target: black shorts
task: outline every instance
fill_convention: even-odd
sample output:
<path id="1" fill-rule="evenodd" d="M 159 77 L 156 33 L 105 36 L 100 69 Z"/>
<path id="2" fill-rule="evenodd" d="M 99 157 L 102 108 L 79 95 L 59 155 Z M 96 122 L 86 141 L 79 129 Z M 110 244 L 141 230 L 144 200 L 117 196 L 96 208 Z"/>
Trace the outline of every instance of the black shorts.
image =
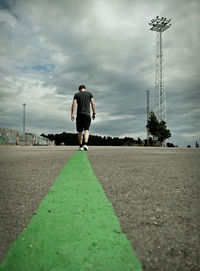
<path id="1" fill-rule="evenodd" d="M 80 114 L 78 114 L 76 118 L 76 124 L 77 130 L 78 132 L 82 132 L 84 130 L 89 130 L 90 125 L 91 123 L 91 119 L 90 115 Z"/>

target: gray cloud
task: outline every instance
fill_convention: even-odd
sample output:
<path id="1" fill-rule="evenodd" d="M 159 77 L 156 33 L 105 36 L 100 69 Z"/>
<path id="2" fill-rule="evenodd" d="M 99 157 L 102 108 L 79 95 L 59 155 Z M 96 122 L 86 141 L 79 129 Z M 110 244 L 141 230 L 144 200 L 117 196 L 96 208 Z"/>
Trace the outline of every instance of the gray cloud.
<path id="1" fill-rule="evenodd" d="M 164 75 L 167 100 L 167 125 L 171 129 L 173 136 L 170 140 L 179 145 L 193 144 L 200 138 L 199 115 L 199 58 L 198 54 L 199 38 L 198 21 L 200 5 L 198 0 L 187 1 L 183 0 L 150 2 L 145 0 L 140 1 L 120 0 L 104 1 L 54 0 L 34 1 L 17 0 L 19 1 L 1 1 L 0 10 L 0 29 L 1 33 L 0 50 L 3 59 L 0 64 L 1 126 L 22 129 L 22 103 L 27 102 L 27 129 L 31 132 L 44 133 L 52 133 L 61 131 L 75 132 L 75 126 L 70 120 L 70 109 L 73 96 L 80 84 L 84 83 L 93 94 L 95 98 L 97 110 L 97 118 L 91 128 L 91 132 L 103 135 L 120 136 L 145 137 L 146 105 L 146 98 L 145 89 L 151 89 L 151 109 L 154 109 L 155 32 L 149 31 L 148 22 L 157 15 L 172 18 L 172 27 L 163 34 L 164 48 Z"/>

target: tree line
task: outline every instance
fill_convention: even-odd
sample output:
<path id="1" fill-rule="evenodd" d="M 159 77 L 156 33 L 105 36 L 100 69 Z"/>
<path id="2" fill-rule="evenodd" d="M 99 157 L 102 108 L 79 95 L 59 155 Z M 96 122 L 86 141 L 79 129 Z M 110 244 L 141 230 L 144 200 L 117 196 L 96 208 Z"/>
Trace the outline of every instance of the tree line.
<path id="1" fill-rule="evenodd" d="M 165 143 L 167 139 L 171 137 L 171 131 L 167 128 L 166 123 L 163 119 L 159 121 L 154 112 L 151 111 L 148 118 L 146 127 L 148 131 L 149 135 L 148 140 L 146 139 L 143 140 L 139 137 L 136 139 L 129 137 L 125 137 L 123 138 L 107 136 L 90 135 L 89 140 L 89 144 L 95 146 L 162 146 L 164 145 L 168 147 L 178 147 L 169 142 Z M 40 135 L 49 139 L 55 143 L 55 145 L 78 145 L 77 134 L 73 133 L 63 132 L 59 134 L 51 134 L 45 135 L 44 133 Z M 199 145 L 196 141 L 196 148 L 199 148 Z M 189 148 L 192 146 L 188 145 L 187 147 Z"/>
<path id="2" fill-rule="evenodd" d="M 90 135 L 89 140 L 89 145 L 94 146 L 147 146 L 147 140 L 142 140 L 140 137 L 136 139 L 129 137 L 120 138 L 116 137 L 106 136 Z M 77 134 L 71 133 L 63 132 L 59 134 L 51 134 L 45 135 L 44 133 L 40 135 L 44 137 L 45 137 L 55 142 L 55 145 L 72 145 L 70 146 L 78 145 Z M 156 146 L 155 142 L 152 137 L 151 138 L 150 136 L 148 145 L 151 146 Z M 171 143 L 167 143 L 168 148 L 169 147 L 176 147 Z"/>
<path id="3" fill-rule="evenodd" d="M 90 135 L 89 139 L 89 143 L 90 145 L 99 146 L 141 146 L 145 145 L 146 140 L 139 139 L 141 138 L 135 139 L 130 137 L 126 137 L 122 138 L 108 136 Z M 59 134 L 51 134 L 45 135 L 44 133 L 40 135 L 44 137 L 45 137 L 55 142 L 56 145 L 78 145 L 77 134 L 71 133 L 63 132 Z"/>
<path id="4" fill-rule="evenodd" d="M 156 116 L 153 111 L 149 114 L 149 116 L 146 127 L 147 127 L 148 131 L 151 136 L 149 138 L 147 143 L 147 139 L 143 140 L 139 138 L 137 140 L 133 138 L 129 137 L 122 138 L 106 136 L 90 135 L 89 140 L 89 145 L 102 146 L 157 146 L 162 146 L 164 141 L 170 137 L 171 137 L 171 133 L 169 129 L 167 129 L 166 124 L 166 122 L 162 120 L 159 122 Z M 55 142 L 56 145 L 78 145 L 77 134 L 63 132 L 59 134 L 51 134 L 45 135 L 44 133 L 40 135 L 44 137 L 45 137 Z M 171 143 L 167 143 L 168 148 L 169 147 L 176 147 Z"/>
<path id="5" fill-rule="evenodd" d="M 135 139 L 130 137 L 126 137 L 122 138 L 106 136 L 90 135 L 89 140 L 89 145 L 100 146 L 155 146 L 162 146 L 164 141 L 168 138 L 171 137 L 171 133 L 169 129 L 167 129 L 166 124 L 166 122 L 162 120 L 159 122 L 154 112 L 151 112 L 148 119 L 147 126 L 146 126 L 150 135 L 148 141 L 146 140 L 148 139 L 143 140 L 140 138 Z M 51 134 L 45 135 L 44 133 L 40 135 L 44 137 L 45 137 L 55 142 L 56 145 L 78 145 L 77 134 L 63 132 L 59 134 Z M 173 143 L 172 143 L 167 142 L 167 147 L 175 147 Z"/>

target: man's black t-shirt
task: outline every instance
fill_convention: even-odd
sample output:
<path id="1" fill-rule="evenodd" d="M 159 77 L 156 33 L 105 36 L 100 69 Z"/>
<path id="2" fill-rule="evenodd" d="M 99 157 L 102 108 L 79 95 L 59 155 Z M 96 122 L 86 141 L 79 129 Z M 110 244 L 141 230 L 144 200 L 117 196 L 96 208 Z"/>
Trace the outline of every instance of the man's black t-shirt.
<path id="1" fill-rule="evenodd" d="M 77 109 L 77 114 L 81 114 L 90 115 L 90 106 L 91 98 L 93 98 L 93 95 L 89 92 L 85 91 L 81 91 L 79 92 L 74 95 L 74 99 L 78 100 L 77 101 L 78 106 Z"/>

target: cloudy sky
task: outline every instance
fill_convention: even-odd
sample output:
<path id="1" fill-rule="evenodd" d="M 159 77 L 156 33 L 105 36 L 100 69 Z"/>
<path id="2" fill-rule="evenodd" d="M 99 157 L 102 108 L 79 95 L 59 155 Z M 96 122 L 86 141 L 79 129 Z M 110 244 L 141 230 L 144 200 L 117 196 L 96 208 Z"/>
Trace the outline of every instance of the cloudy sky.
<path id="1" fill-rule="evenodd" d="M 75 132 L 75 124 L 70 121 L 70 112 L 73 96 L 80 84 L 85 84 L 88 91 L 92 92 L 95 97 L 97 117 L 91 127 L 91 134 L 116 136 L 121 137 L 127 136 L 144 139 L 146 135 L 146 89 L 150 90 L 151 111 L 154 109 L 155 46 L 156 42 L 156 33 L 149 30 L 149 22 L 158 15 L 171 18 L 172 26 L 163 33 L 164 75 L 164 83 L 167 101 L 167 126 L 172 131 L 172 136 L 169 141 L 180 146 L 190 144 L 194 146 L 196 139 L 200 144 L 200 82 L 199 77 L 200 65 L 199 52 L 200 34 L 199 28 L 200 0 L 157 0 L 153 1 L 143 0 L 56 0 L 0 0 L 0 117 L 0 127 L 16 129 L 22 132 L 23 127 L 23 103 L 26 103 L 26 131 L 39 134 L 46 133 Z"/>

